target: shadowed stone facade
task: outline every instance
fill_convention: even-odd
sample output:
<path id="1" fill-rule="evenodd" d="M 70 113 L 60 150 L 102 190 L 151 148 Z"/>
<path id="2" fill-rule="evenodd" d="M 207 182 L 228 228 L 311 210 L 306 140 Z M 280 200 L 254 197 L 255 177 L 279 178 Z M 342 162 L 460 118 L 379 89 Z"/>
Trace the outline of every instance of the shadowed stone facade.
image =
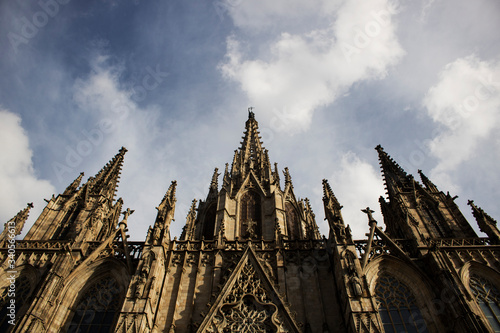
<path id="1" fill-rule="evenodd" d="M 9 240 L 20 233 L 32 204 L 6 223 L 0 238 L 0 292 L 2 305 L 0 331 L 7 332 L 375 332 L 500 332 L 500 233 L 494 220 L 470 200 L 469 204 L 480 228 L 488 237 L 478 237 L 449 194 L 444 194 L 419 170 L 421 183 L 406 173 L 380 146 L 376 147 L 387 189 L 387 197 L 379 199 L 386 229 L 382 229 L 373 218 L 369 207 L 363 210 L 368 216 L 367 239 L 353 241 L 349 227 L 342 218 L 341 207 L 327 180 L 323 181 L 324 212 L 330 228 L 328 238 L 320 235 L 309 201 L 296 198 L 289 169 L 285 168 L 281 176 L 276 163 L 272 165 L 267 151 L 263 148 L 254 114 L 250 111 L 241 145 L 235 153 L 231 166 L 226 164 L 219 187 L 219 170 L 215 169 L 206 199 L 193 202 L 180 238 L 171 238 L 170 231 L 176 204 L 176 181 L 172 183 L 157 208 L 158 213 L 143 242 L 128 242 L 127 219 L 134 210 L 124 209 L 122 199 L 114 200 L 126 149 L 122 149 L 99 173 L 82 184 L 83 172 L 61 195 L 53 196 L 24 239 L 15 242 L 15 257 Z M 15 287 L 15 325 L 10 324 L 11 289 Z"/>

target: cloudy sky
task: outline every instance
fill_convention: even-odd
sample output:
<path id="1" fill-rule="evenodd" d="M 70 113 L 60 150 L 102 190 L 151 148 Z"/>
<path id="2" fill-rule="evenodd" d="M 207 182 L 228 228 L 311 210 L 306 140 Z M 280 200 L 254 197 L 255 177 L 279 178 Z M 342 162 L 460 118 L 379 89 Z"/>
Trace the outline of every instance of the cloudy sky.
<path id="1" fill-rule="evenodd" d="M 321 179 L 327 178 L 342 205 L 345 222 L 351 225 L 356 238 L 362 238 L 368 229 L 366 217 L 359 209 L 369 206 L 377 211 L 376 218 L 382 222 L 377 198 L 384 193 L 375 147 L 378 143 L 412 175 L 421 168 L 441 190 L 460 197 L 456 200 L 468 220 L 477 228 L 466 201 L 472 199 L 494 218 L 500 219 L 499 193 L 500 133 L 500 2 L 493 0 L 429 0 L 425 1 L 355 0 L 257 0 L 161 1 L 155 0 L 113 1 L 44 0 L 0 2 L 0 220 L 7 221 L 29 202 L 35 202 L 29 221 L 30 226 L 46 204 L 43 200 L 61 192 L 82 171 L 92 177 L 123 145 L 128 149 L 118 194 L 135 213 L 128 220 L 132 240 L 144 240 L 146 228 L 154 222 L 155 210 L 172 180 L 178 180 L 176 219 L 171 236 L 179 235 L 192 199 L 205 198 L 215 166 L 222 170 L 240 144 L 248 107 L 253 105 L 266 149 L 280 168 L 289 167 L 297 197 L 309 197 L 322 233 L 328 233 L 323 211 Z"/>

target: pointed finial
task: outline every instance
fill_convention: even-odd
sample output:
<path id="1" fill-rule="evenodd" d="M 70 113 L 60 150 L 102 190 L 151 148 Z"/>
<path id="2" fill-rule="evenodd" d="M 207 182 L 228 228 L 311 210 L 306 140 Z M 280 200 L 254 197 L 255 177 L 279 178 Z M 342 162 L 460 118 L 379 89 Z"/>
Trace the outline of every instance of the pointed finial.
<path id="1" fill-rule="evenodd" d="M 215 168 L 213 176 L 211 182 L 210 186 L 210 190 L 214 190 L 217 191 L 218 187 L 218 177 L 220 174 L 218 172 L 218 168 Z"/>
<path id="2" fill-rule="evenodd" d="M 166 193 L 165 198 L 169 198 L 171 202 L 176 201 L 175 195 L 176 191 L 177 180 L 173 180 L 170 185 Z"/>
<path id="3" fill-rule="evenodd" d="M 285 186 L 290 185 L 291 185 L 291 175 L 290 175 L 288 167 L 285 167 L 284 171 L 283 171 L 285 178 Z"/>
<path id="4" fill-rule="evenodd" d="M 63 195 L 69 195 L 76 191 L 79 186 L 84 175 L 84 172 L 81 172 L 77 178 L 69 185 L 63 193 Z"/>
<path id="5" fill-rule="evenodd" d="M 434 191 L 438 191 L 436 185 L 432 183 L 429 179 L 422 171 L 423 170 L 418 169 L 418 171 L 420 178 L 422 182 L 429 190 Z"/>
<path id="6" fill-rule="evenodd" d="M 255 115 L 253 111 L 254 107 L 250 106 L 249 108 L 248 106 L 249 118 L 249 119 L 252 118 L 252 119 L 255 118 Z"/>
<path id="7" fill-rule="evenodd" d="M 28 203 L 26 208 L 25 208 L 20 211 L 12 218 L 4 224 L 4 229 L 0 236 L 0 240 L 4 240 L 7 236 L 7 232 L 12 233 L 12 228 L 14 231 L 14 236 L 20 235 L 29 215 L 30 209 L 34 207 L 33 203 Z"/>

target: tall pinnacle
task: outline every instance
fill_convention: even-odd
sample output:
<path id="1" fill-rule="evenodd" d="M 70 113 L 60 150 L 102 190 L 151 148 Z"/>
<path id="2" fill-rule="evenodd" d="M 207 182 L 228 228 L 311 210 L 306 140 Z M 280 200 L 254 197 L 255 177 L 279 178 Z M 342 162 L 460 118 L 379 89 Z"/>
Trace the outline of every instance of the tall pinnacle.
<path id="1" fill-rule="evenodd" d="M 69 195 L 75 192 L 78 188 L 84 175 L 84 174 L 82 171 L 79 176 L 67 187 L 63 194 L 64 195 Z"/>
<path id="2" fill-rule="evenodd" d="M 419 169 L 418 172 L 422 181 L 426 188 L 433 192 L 437 192 L 438 190 L 436 185 L 430 181 L 428 177 Z"/>
<path id="3" fill-rule="evenodd" d="M 94 194 L 101 194 L 105 196 L 112 200 L 118 185 L 121 171 L 123 164 L 124 156 L 127 151 L 123 146 L 119 151 L 96 175 L 92 180 L 91 187 L 91 192 Z"/>
<path id="4" fill-rule="evenodd" d="M 2 240 L 6 239 L 7 233 L 8 233 L 10 229 L 14 228 L 14 235 L 16 236 L 20 234 L 21 234 L 23 227 L 26 222 L 31 208 L 34 208 L 33 203 L 28 203 L 26 208 L 23 209 L 17 213 L 14 217 L 4 224 L 4 229 L 2 233 L 0 235 L 0 240 Z"/>
<path id="5" fill-rule="evenodd" d="M 385 184 L 390 195 L 394 194 L 394 191 L 399 187 L 406 183 L 410 178 L 402 168 L 386 153 L 379 144 L 375 149 L 377 150 L 379 157 L 379 162 L 384 176 Z"/>
<path id="6" fill-rule="evenodd" d="M 245 131 L 242 144 L 240 148 L 240 153 L 243 161 L 248 162 L 248 160 L 252 160 L 256 161 L 262 157 L 263 151 L 262 142 L 260 141 L 261 137 L 259 135 L 258 127 L 258 123 L 255 119 L 255 114 L 249 109 L 249 118 L 246 122 L 245 127 Z"/>
<path id="7" fill-rule="evenodd" d="M 479 207 L 475 205 L 473 200 L 469 200 L 467 205 L 471 206 L 473 215 L 475 218 L 481 231 L 487 234 L 491 241 L 495 244 L 500 244 L 500 232 L 497 227 L 497 221 L 487 214 L 484 210 Z"/>
<path id="8" fill-rule="evenodd" d="M 248 119 L 245 124 L 245 130 L 240 147 L 235 153 L 231 169 L 231 176 L 236 177 L 238 181 L 242 181 L 249 173 L 252 170 L 260 181 L 269 180 L 271 172 L 269 159 L 267 150 L 264 149 L 259 134 L 258 123 L 252 110 L 254 108 L 249 108 L 249 114 Z"/>

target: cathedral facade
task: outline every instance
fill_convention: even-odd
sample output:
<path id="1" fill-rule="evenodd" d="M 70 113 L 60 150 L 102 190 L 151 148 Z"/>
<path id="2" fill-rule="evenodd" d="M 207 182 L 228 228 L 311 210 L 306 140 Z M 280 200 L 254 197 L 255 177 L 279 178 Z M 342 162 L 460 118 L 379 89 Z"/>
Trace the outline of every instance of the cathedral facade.
<path id="1" fill-rule="evenodd" d="M 272 165 L 267 150 L 263 148 L 255 115 L 250 111 L 241 145 L 235 154 L 230 167 L 227 163 L 219 185 L 218 168 L 213 174 L 206 199 L 193 202 L 181 235 L 172 239 L 170 231 L 176 204 L 176 181 L 172 182 L 157 208 L 157 216 L 142 242 L 128 241 L 127 219 L 132 212 L 115 195 L 126 149 L 122 148 L 97 174 L 82 184 L 83 172 L 60 194 L 51 198 L 23 240 L 16 240 L 28 216 L 30 205 L 5 224 L 4 232 L 0 236 L 0 332 L 11 332 L 323 332 L 500 332 L 500 234 L 495 220 L 469 200 L 469 204 L 480 229 L 488 236 L 479 238 L 449 194 L 444 194 L 420 171 L 420 182 L 405 172 L 380 146 L 376 146 L 388 196 L 379 198 L 385 229 L 373 219 L 370 207 L 363 210 L 367 216 L 367 239 L 353 240 L 349 226 L 342 218 L 341 207 L 327 180 L 323 181 L 324 212 L 329 225 L 329 237 L 320 235 L 309 200 L 297 198 L 288 168 L 280 174 L 277 164 Z"/>

